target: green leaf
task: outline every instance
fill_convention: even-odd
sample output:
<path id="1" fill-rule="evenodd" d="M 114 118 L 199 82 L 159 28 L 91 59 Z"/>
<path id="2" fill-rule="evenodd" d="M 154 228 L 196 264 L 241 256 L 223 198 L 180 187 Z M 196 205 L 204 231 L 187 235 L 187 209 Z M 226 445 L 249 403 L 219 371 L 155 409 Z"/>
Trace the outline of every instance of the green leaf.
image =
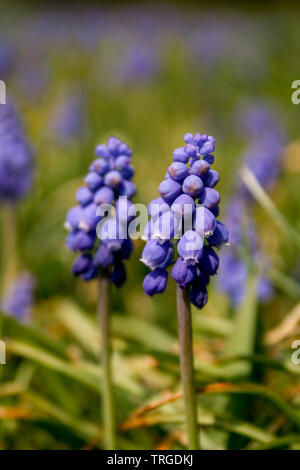
<path id="1" fill-rule="evenodd" d="M 6 344 L 7 352 L 15 354 L 32 361 L 44 367 L 59 373 L 72 379 L 98 393 L 98 380 L 86 371 L 82 365 L 78 366 L 72 365 L 48 352 L 45 351 L 38 347 L 18 341 L 6 340 Z"/>
<path id="2" fill-rule="evenodd" d="M 266 212 L 273 221 L 281 230 L 286 237 L 295 245 L 297 249 L 300 249 L 300 234 L 291 226 L 272 201 L 262 187 L 253 173 L 248 167 L 244 166 L 241 171 L 241 177 L 243 181 L 252 195 L 261 206 Z"/>
<path id="3" fill-rule="evenodd" d="M 100 429 L 98 425 L 83 420 L 75 417 L 64 409 L 59 406 L 60 405 L 55 404 L 46 398 L 38 394 L 31 391 L 26 391 L 23 397 L 26 400 L 32 403 L 36 408 L 44 413 L 49 416 L 53 418 L 62 424 L 70 428 L 79 436 L 87 440 L 94 440 L 98 441 L 100 438 Z"/>
<path id="4" fill-rule="evenodd" d="M 246 355 L 251 355 L 254 351 L 256 335 L 257 311 L 257 301 L 256 290 L 257 280 L 254 275 L 250 275 L 247 286 L 247 292 L 246 297 L 243 303 L 236 313 L 234 328 L 228 342 L 226 349 L 225 356 Z M 236 376 L 236 378 L 244 378 L 250 375 L 253 365 L 245 362 L 236 363 L 228 365 L 225 369 Z"/>

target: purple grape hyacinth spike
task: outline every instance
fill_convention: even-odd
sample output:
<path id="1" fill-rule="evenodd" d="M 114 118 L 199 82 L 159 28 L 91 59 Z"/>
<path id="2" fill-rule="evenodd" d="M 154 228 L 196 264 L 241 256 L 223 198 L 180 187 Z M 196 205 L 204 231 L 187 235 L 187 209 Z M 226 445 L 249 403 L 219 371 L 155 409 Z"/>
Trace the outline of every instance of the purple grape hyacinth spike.
<path id="1" fill-rule="evenodd" d="M 149 203 L 148 210 L 150 217 L 142 238 L 147 241 L 141 261 L 153 271 L 144 278 L 144 290 L 146 294 L 151 296 L 164 291 L 168 280 L 167 268 L 175 262 L 172 271 L 172 277 L 181 289 L 185 288 L 189 290 L 191 302 L 198 308 L 203 308 L 208 298 L 207 287 L 210 277 L 216 275 L 219 265 L 219 258 L 214 249 L 227 244 L 229 236 L 226 227 L 218 221 L 220 196 L 214 188 L 220 179 L 218 172 L 210 167 L 214 162 L 215 139 L 207 134 L 193 133 L 185 133 L 184 138 L 185 145 L 174 150 L 173 155 L 173 161 L 170 165 L 164 179 L 159 186 L 160 196 Z"/>
<path id="2" fill-rule="evenodd" d="M 66 241 L 66 245 L 70 250 L 80 253 L 73 265 L 73 274 L 80 277 L 88 282 L 104 273 L 118 288 L 126 281 L 126 272 L 123 260 L 129 259 L 133 248 L 128 232 L 128 225 L 131 219 L 124 217 L 124 200 L 119 197 L 125 195 L 127 212 L 132 204 L 130 200 L 136 192 L 136 188 L 133 182 L 129 181 L 132 177 L 134 172 L 131 163 L 131 157 L 132 153 L 128 145 L 112 135 L 108 140 L 107 145 L 101 144 L 96 147 L 95 152 L 97 159 L 91 163 L 89 171 L 84 180 L 85 186 L 79 188 L 76 194 L 78 205 L 69 210 L 66 218 L 65 227 L 69 232 Z M 122 226 L 122 234 L 118 230 L 115 235 L 105 239 L 99 238 L 103 230 L 119 226 L 119 221 Z M 105 219 L 107 211 L 103 209 L 105 214 L 102 214 L 101 209 L 113 205 L 116 209 L 117 218 Z M 98 223 L 103 220 L 104 224 L 101 230 L 97 231 Z"/>
<path id="3" fill-rule="evenodd" d="M 33 176 L 33 154 L 24 134 L 21 122 L 11 101 L 9 99 L 6 104 L 0 104 L 0 199 L 5 202 L 15 203 L 27 194 L 31 188 Z"/>

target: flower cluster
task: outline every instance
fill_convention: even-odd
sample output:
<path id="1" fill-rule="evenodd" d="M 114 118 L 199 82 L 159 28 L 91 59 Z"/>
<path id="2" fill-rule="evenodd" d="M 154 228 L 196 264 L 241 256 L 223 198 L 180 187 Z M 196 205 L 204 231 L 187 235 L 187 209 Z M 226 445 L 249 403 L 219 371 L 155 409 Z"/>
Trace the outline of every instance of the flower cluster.
<path id="1" fill-rule="evenodd" d="M 222 254 L 222 259 L 218 282 L 220 289 L 228 295 L 233 306 L 238 306 L 245 299 L 249 269 L 243 255 L 245 251 L 252 260 L 253 264 L 260 265 L 268 265 L 268 260 L 262 259 L 255 230 L 255 224 L 252 212 L 253 199 L 247 188 L 238 180 L 236 194 L 228 204 L 228 212 L 226 222 L 230 232 L 231 248 Z M 285 132 L 275 112 L 265 103 L 248 105 L 238 113 L 238 126 L 243 135 L 249 140 L 249 146 L 242 158 L 243 163 L 251 170 L 261 185 L 266 189 L 271 189 L 278 177 L 282 167 L 283 147 Z M 262 270 L 257 286 L 257 295 L 260 301 L 267 301 L 273 296 L 273 286 Z"/>
<path id="2" fill-rule="evenodd" d="M 85 127 L 85 107 L 84 96 L 79 91 L 75 90 L 65 95 L 58 103 L 55 107 L 52 119 L 51 126 L 52 135 L 62 143 L 70 142 L 81 136 Z"/>
<path id="3" fill-rule="evenodd" d="M 249 140 L 250 144 L 242 157 L 244 164 L 249 167 L 261 185 L 266 189 L 271 189 L 275 183 L 282 168 L 283 152 L 283 144 L 285 139 L 283 127 L 276 117 L 276 113 L 266 104 L 254 104 L 245 108 L 238 116 L 239 122 L 239 126 L 244 134 Z M 250 201 L 252 199 L 245 187 L 241 188 Z"/>
<path id="4" fill-rule="evenodd" d="M 32 183 L 33 165 L 32 152 L 25 137 L 21 123 L 12 103 L 8 100 L 7 104 L 0 105 L 0 198 L 4 201 L 14 203 L 28 193 L 31 187 Z"/>
<path id="5" fill-rule="evenodd" d="M 203 308 L 207 301 L 207 286 L 211 277 L 217 273 L 219 262 L 218 256 L 214 249 L 228 243 L 228 232 L 225 226 L 218 221 L 220 196 L 214 188 L 219 180 L 219 173 L 210 167 L 214 162 L 215 139 L 205 134 L 196 133 L 194 137 L 190 132 L 184 135 L 185 147 L 176 149 L 173 154 L 173 162 L 169 167 L 165 178 L 159 186 L 160 198 L 154 199 L 148 206 L 150 220 L 145 230 L 144 237 L 147 241 L 143 252 L 141 261 L 153 271 L 144 278 L 144 290 L 146 294 L 151 296 L 164 291 L 168 280 L 167 268 L 173 263 L 174 253 L 174 246 L 178 240 L 177 249 L 178 256 L 172 270 L 172 277 L 181 288 L 189 287 L 190 300 L 198 308 Z"/>
<path id="6" fill-rule="evenodd" d="M 8 315 L 14 316 L 16 319 L 22 323 L 27 322 L 30 318 L 30 312 L 34 302 L 34 292 L 36 285 L 36 281 L 30 273 L 24 272 L 26 273 L 21 274 L 14 284 L 13 284 L 8 293 L 1 303 L 1 310 Z"/>
<path id="7" fill-rule="evenodd" d="M 221 291 L 227 294 L 233 307 L 236 307 L 242 303 L 246 296 L 247 285 L 249 270 L 247 259 L 251 259 L 253 264 L 257 266 L 265 267 L 268 263 L 263 259 L 260 251 L 258 245 L 254 222 L 249 205 L 241 196 L 237 196 L 229 201 L 228 208 L 228 213 L 225 222 L 230 232 L 230 248 L 221 254 L 221 266 L 218 278 L 218 285 Z M 257 296 L 260 301 L 265 302 L 271 298 L 273 293 L 273 286 L 262 270 L 257 283 Z"/>
<path id="8" fill-rule="evenodd" d="M 132 243 L 128 235 L 128 221 L 124 213 L 128 213 L 132 198 L 136 192 L 136 186 L 131 180 L 134 174 L 134 170 L 131 164 L 131 157 L 132 153 L 128 145 L 112 135 L 108 140 L 107 145 L 98 145 L 95 150 L 97 158 L 91 165 L 84 181 L 85 185 L 78 190 L 76 196 L 78 204 L 69 211 L 66 219 L 65 226 L 69 232 L 66 242 L 67 247 L 72 251 L 81 253 L 74 263 L 72 272 L 77 276 L 81 276 L 85 281 L 89 281 L 103 274 L 110 276 L 110 280 L 119 287 L 126 281 L 126 273 L 123 261 L 129 258 L 133 248 Z M 114 237 L 102 237 L 96 229 L 105 214 L 98 213 L 100 206 L 109 208 L 105 212 L 114 204 L 115 210 L 114 217 L 106 219 L 101 228 L 102 231 L 109 231 L 110 222 L 123 229 L 122 237 L 118 234 Z M 97 233 L 101 241 L 97 243 Z"/>

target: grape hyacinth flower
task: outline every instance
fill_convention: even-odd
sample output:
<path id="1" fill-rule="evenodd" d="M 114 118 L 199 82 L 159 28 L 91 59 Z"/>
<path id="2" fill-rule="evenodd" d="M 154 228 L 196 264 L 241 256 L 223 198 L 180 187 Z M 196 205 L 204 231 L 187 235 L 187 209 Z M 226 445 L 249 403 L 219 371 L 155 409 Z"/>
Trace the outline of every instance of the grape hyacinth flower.
<path id="1" fill-rule="evenodd" d="M 17 251 L 16 215 L 15 206 L 31 189 L 33 177 L 33 154 L 25 136 L 20 118 L 16 111 L 12 102 L 9 98 L 6 103 L 0 105 L 0 199 L 2 203 L 2 248 L 3 270 L 3 292 L 7 292 L 17 274 Z"/>
<path id="2" fill-rule="evenodd" d="M 219 259 L 213 248 L 228 244 L 228 233 L 224 225 L 217 220 L 219 209 L 220 195 L 214 188 L 220 179 L 217 171 L 211 168 L 214 160 L 213 153 L 215 146 L 215 139 L 211 136 L 198 134 L 187 134 L 183 137 L 186 143 L 185 147 L 176 149 L 173 153 L 173 163 L 169 166 L 167 176 L 159 186 L 160 198 L 155 199 L 150 203 L 148 208 L 151 219 L 146 228 L 144 238 L 148 240 L 144 249 L 141 261 L 151 269 L 161 268 L 163 261 L 166 269 L 173 263 L 173 256 L 167 260 L 168 246 L 172 246 L 172 240 L 177 246 L 177 252 L 182 263 L 175 263 L 172 272 L 173 279 L 183 288 L 192 287 L 193 283 L 197 288 L 206 290 L 209 277 L 215 274 L 208 270 L 206 261 L 212 257 Z M 162 291 L 161 284 L 157 281 L 157 293 L 153 287 L 153 277 L 150 273 L 144 280 L 144 289 L 146 294 L 151 296 Z M 197 273 L 192 281 L 189 274 L 191 265 L 195 265 Z M 208 275 L 208 279 L 201 286 L 195 281 L 203 275 Z M 178 242 L 177 231 L 184 225 L 185 231 Z M 193 296 L 195 306 L 199 308 L 199 304 Z M 190 244 L 194 245 L 192 249 L 188 248 Z M 188 227 L 188 219 L 190 219 L 190 227 Z M 163 282 L 165 287 L 168 282 Z M 182 279 L 186 280 L 182 285 Z"/>
<path id="3" fill-rule="evenodd" d="M 255 230 L 254 220 L 247 200 L 241 195 L 237 195 L 229 201 L 228 208 L 228 213 L 225 220 L 230 233 L 230 248 L 221 254 L 221 267 L 218 278 L 218 286 L 221 291 L 227 294 L 233 307 L 237 307 L 245 300 L 249 275 L 249 268 L 243 253 L 247 252 L 254 265 L 262 265 L 262 255 L 258 247 L 258 242 Z M 258 276 L 256 290 L 258 299 L 262 302 L 266 302 L 273 296 L 273 286 L 263 272 Z M 263 265 L 267 266 L 267 262 L 264 258 Z"/>
<path id="4" fill-rule="evenodd" d="M 60 100 L 54 110 L 51 126 L 53 137 L 63 143 L 67 143 L 75 140 L 82 136 L 85 125 L 85 107 L 84 96 L 77 91 L 70 92 Z"/>
<path id="5" fill-rule="evenodd" d="M 95 150 L 97 158 L 92 163 L 84 180 L 85 185 L 77 190 L 76 197 L 78 204 L 69 211 L 66 218 L 65 226 L 69 233 L 67 237 L 66 244 L 71 251 L 79 252 L 79 256 L 75 261 L 72 272 L 77 276 L 81 276 L 86 282 L 97 278 L 101 275 L 110 278 L 111 282 L 116 284 L 116 277 L 111 274 L 116 270 L 120 270 L 124 260 L 128 259 L 132 249 L 132 242 L 127 236 L 127 227 L 124 228 L 126 235 L 115 240 L 98 239 L 96 231 L 99 223 L 103 217 L 96 212 L 101 206 L 114 204 L 116 211 L 116 219 L 112 218 L 109 220 L 118 227 L 120 222 L 123 226 L 124 204 L 130 205 L 130 200 L 136 192 L 135 184 L 131 181 L 134 171 L 131 162 L 131 151 L 125 143 L 115 137 L 110 137 L 107 145 L 98 145 Z M 125 275 L 123 282 L 118 279 L 117 285 L 122 285 L 125 280 Z M 102 230 L 106 228 L 104 223 Z"/>
<path id="6" fill-rule="evenodd" d="M 33 276 L 29 273 L 26 272 L 21 274 L 17 280 L 13 284 L 9 289 L 7 294 L 3 300 L 1 304 L 1 310 L 8 315 L 15 317 L 19 322 L 24 323 L 28 322 L 30 319 L 31 308 L 32 308 L 34 301 L 34 291 L 36 286 L 36 282 Z"/>
<path id="7" fill-rule="evenodd" d="M 169 166 L 167 174 L 159 187 L 160 197 L 152 201 L 148 207 L 150 218 L 143 236 L 146 241 L 141 260 L 152 272 L 145 277 L 143 285 L 145 294 L 151 296 L 164 292 L 168 281 L 168 273 L 167 268 L 173 265 L 171 275 L 177 283 L 177 297 L 181 369 L 185 403 L 189 449 L 198 449 L 198 443 L 196 401 L 193 372 L 192 336 L 190 302 L 201 310 L 206 305 L 208 298 L 207 287 L 211 277 L 218 273 L 219 259 L 215 249 L 229 242 L 228 232 L 225 226 L 218 221 L 220 196 L 215 187 L 219 180 L 219 173 L 211 168 L 214 162 L 215 138 L 198 132 L 194 135 L 188 133 L 184 135 L 185 147 L 177 148 L 173 153 L 173 163 Z M 175 248 L 178 256 L 174 264 Z"/>
<path id="8" fill-rule="evenodd" d="M 87 282 L 97 278 L 100 280 L 99 305 L 99 315 L 101 335 L 103 382 L 103 407 L 104 427 L 106 431 L 106 445 L 108 449 L 116 449 L 116 442 L 111 369 L 109 336 L 110 332 L 109 305 L 109 284 L 112 283 L 118 287 L 122 286 L 126 280 L 126 272 L 124 263 L 131 255 L 133 248 L 132 242 L 128 235 L 128 226 L 131 219 L 123 216 L 129 211 L 132 198 L 136 192 L 135 184 L 131 180 L 134 174 L 134 170 L 131 164 L 131 151 L 127 144 L 112 135 L 108 140 L 107 145 L 98 145 L 95 150 L 96 158 L 90 166 L 89 171 L 84 180 L 85 185 L 78 190 L 76 194 L 78 205 L 72 208 L 67 215 L 65 225 L 69 232 L 66 242 L 67 247 L 71 250 L 80 253 L 73 265 L 73 273 Z"/>
<path id="9" fill-rule="evenodd" d="M 238 126 L 249 142 L 249 145 L 242 157 L 243 162 L 252 172 L 258 181 L 265 189 L 270 190 L 275 184 L 282 169 L 283 157 L 283 148 L 285 141 L 285 132 L 277 113 L 271 106 L 266 103 L 255 103 L 242 109 L 238 114 Z M 247 189 L 243 187 L 241 188 L 251 203 L 252 199 Z"/>
<path id="10" fill-rule="evenodd" d="M 15 203 L 29 192 L 32 186 L 33 168 L 33 162 L 32 151 L 26 139 L 21 122 L 11 101 L 7 101 L 7 103 L 0 105 L 0 199 L 6 203 Z"/>

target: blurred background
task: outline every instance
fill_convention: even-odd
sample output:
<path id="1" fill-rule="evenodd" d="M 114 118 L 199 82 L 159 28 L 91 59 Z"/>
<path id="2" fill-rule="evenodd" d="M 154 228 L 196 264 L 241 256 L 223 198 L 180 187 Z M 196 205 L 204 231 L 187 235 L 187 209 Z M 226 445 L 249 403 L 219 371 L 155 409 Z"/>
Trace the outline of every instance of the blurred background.
<path id="1" fill-rule="evenodd" d="M 171 3 L 68 3 L 64 6 L 25 2 L 12 9 L 1 7 L 0 50 L 0 76 L 23 124 L 28 145 L 33 149 L 32 181 L 24 194 L 7 214 L 7 203 L 2 196 L 2 293 L 1 338 L 6 341 L 6 365 L 0 366 L 0 448 L 5 449 L 102 449 L 99 386 L 101 378 L 96 313 L 97 283 L 84 283 L 70 273 L 74 255 L 65 248 L 65 213 L 75 204 L 75 195 L 94 157 L 94 148 L 113 134 L 125 140 L 133 150 L 133 162 L 138 193 L 134 201 L 147 204 L 158 195 L 158 188 L 172 159 L 173 149 L 182 146 L 185 132 L 202 132 L 216 137 L 215 168 L 220 173 L 221 219 L 232 232 L 231 246 L 222 249 L 220 272 L 210 287 L 210 299 L 203 311 L 193 310 L 196 366 L 202 447 L 207 449 L 300 448 L 300 412 L 299 389 L 300 367 L 292 358 L 294 341 L 300 338 L 300 194 L 300 158 L 299 107 L 291 102 L 292 82 L 298 78 L 299 19 L 286 3 L 240 9 L 226 4 Z M 143 294 L 142 281 L 148 271 L 139 261 L 144 243 L 137 239 L 133 256 L 127 264 L 128 280 L 123 289 L 113 291 L 112 308 L 115 388 L 120 449 L 183 449 L 186 445 L 181 402 L 171 398 L 180 389 L 178 358 L 175 283 L 171 280 L 165 293 L 152 299 Z M 152 402 L 157 403 L 155 411 L 136 410 Z M 240 171 L 245 163 L 251 174 Z"/>

